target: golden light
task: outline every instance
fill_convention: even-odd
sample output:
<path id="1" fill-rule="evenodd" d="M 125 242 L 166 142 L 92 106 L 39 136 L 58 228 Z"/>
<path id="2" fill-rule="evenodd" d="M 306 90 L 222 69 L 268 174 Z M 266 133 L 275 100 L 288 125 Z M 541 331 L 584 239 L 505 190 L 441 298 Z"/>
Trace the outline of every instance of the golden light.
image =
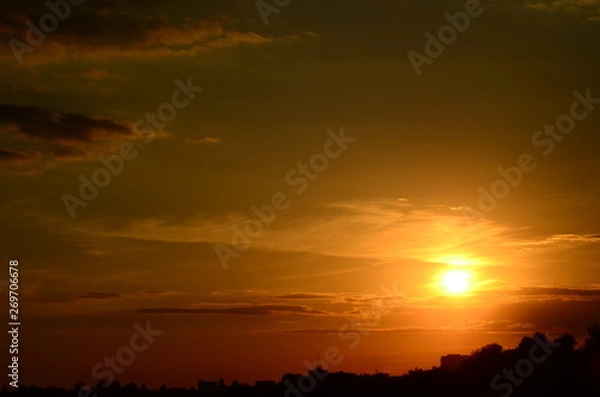
<path id="1" fill-rule="evenodd" d="M 470 274 L 464 271 L 460 270 L 452 270 L 454 271 L 449 271 L 443 275 L 443 280 L 442 282 L 447 292 L 455 294 L 467 292 L 469 289 L 469 284 Z"/>
<path id="2" fill-rule="evenodd" d="M 437 257 L 435 258 L 436 262 L 443 263 L 453 266 L 461 267 L 462 266 L 472 266 L 478 263 L 478 260 L 475 259 L 468 256 L 458 255 L 451 256 L 447 255 L 445 256 Z"/>

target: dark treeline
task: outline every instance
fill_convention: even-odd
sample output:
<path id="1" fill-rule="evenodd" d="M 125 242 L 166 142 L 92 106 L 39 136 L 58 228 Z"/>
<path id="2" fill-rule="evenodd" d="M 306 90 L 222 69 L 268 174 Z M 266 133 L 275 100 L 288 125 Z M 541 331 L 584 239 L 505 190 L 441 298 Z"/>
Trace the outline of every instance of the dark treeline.
<path id="1" fill-rule="evenodd" d="M 577 348 L 575 338 L 569 333 L 550 341 L 542 332 L 523 338 L 515 349 L 504 350 L 500 345 L 492 344 L 477 350 L 468 356 L 445 356 L 449 359 L 440 366 L 427 370 L 416 368 L 401 376 L 391 376 L 387 374 L 356 374 L 341 372 L 329 373 L 319 366 L 307 374 L 285 374 L 280 382 L 258 381 L 252 386 L 234 381 L 228 385 L 222 380 L 212 382 L 198 381 L 198 388 L 169 388 L 163 386 L 155 390 L 130 383 L 122 386 L 116 381 L 107 386 L 100 382 L 93 388 L 82 383 L 74 385 L 73 389 L 25 387 L 10 392 L 4 387 L 1 397 L 207 397 L 283 397 L 376 396 L 413 397 L 445 396 L 476 397 L 495 396 L 499 397 L 518 396 L 600 397 L 600 324 L 594 323 L 589 329 L 589 337 Z"/>

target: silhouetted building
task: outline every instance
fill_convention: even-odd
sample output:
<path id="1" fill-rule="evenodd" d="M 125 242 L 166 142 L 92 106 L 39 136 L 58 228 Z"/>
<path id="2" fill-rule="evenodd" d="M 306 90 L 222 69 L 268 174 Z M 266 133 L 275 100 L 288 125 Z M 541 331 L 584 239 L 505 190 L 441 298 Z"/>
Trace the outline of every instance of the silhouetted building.
<path id="1" fill-rule="evenodd" d="M 269 395 L 272 389 L 273 390 L 276 386 L 276 382 L 274 381 L 255 381 L 255 384 L 253 388 L 254 390 L 255 395 L 261 397 L 265 397 Z"/>
<path id="2" fill-rule="evenodd" d="M 218 386 L 218 382 L 216 381 L 198 381 L 198 392 L 200 397 L 213 397 L 217 396 Z"/>

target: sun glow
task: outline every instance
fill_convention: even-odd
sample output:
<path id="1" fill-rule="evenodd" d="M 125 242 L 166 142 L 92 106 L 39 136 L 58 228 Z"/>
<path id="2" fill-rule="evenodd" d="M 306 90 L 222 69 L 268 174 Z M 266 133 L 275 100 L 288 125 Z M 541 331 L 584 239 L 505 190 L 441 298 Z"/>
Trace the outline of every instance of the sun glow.
<path id="1" fill-rule="evenodd" d="M 459 256 L 447 256 L 437 257 L 436 260 L 438 262 L 447 264 L 453 266 L 461 267 L 462 266 L 470 266 L 474 265 L 479 261 L 471 257 L 467 256 L 457 255 Z"/>
<path id="2" fill-rule="evenodd" d="M 453 270 L 446 272 L 443 276 L 442 284 L 444 288 L 448 293 L 455 294 L 466 293 L 469 289 L 469 280 L 471 276 L 470 274 L 464 271 L 460 270 Z"/>

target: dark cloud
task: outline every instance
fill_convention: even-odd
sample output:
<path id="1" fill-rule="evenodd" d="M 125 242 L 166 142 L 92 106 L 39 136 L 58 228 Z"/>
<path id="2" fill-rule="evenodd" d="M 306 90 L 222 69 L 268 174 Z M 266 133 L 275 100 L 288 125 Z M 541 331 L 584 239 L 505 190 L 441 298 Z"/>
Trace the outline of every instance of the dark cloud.
<path id="1" fill-rule="evenodd" d="M 143 2 L 111 1 L 115 5 L 104 4 L 89 6 L 72 7 L 71 16 L 60 22 L 60 26 L 52 33 L 48 33 L 44 43 L 37 48 L 35 56 L 38 52 L 60 58 L 68 54 L 69 58 L 84 54 L 92 56 L 140 56 L 193 54 L 199 51 L 214 48 L 227 48 L 242 44 L 264 44 L 274 40 L 245 29 L 241 31 L 235 30 L 229 26 L 232 18 L 224 17 L 226 13 L 222 7 L 201 7 L 194 16 L 173 16 L 168 14 L 168 4 L 162 3 L 160 9 L 154 10 L 150 5 L 158 5 L 162 2 L 148 0 Z M 33 9 L 25 3 L 20 7 L 0 11 L 0 38 L 7 42 L 13 38 L 25 43 L 29 28 L 26 23 L 29 18 L 37 27 L 40 16 L 49 11 L 44 6 Z M 5 48 L 5 54 L 10 58 L 15 57 L 10 48 Z M 31 56 L 25 53 L 23 59 Z"/>
<path id="2" fill-rule="evenodd" d="M 64 303 L 69 303 L 78 302 L 84 300 L 100 300 L 115 299 L 124 297 L 124 294 L 112 293 L 95 292 L 82 295 L 61 296 L 43 297 L 35 300 L 35 303 L 47 304 Z"/>
<path id="3" fill-rule="evenodd" d="M 4 97 L 14 98 L 18 97 L 28 101 L 31 101 L 42 97 L 41 92 L 37 89 L 29 85 L 24 83 L 17 80 L 11 81 L 5 80 L 0 82 L 0 94 Z"/>
<path id="4" fill-rule="evenodd" d="M 29 159 L 30 157 L 24 154 L 9 150 L 2 148 L 0 148 L 0 163 L 11 163 L 23 161 Z"/>
<path id="5" fill-rule="evenodd" d="M 12 104 L 0 104 L 0 135 L 4 135 L 5 140 L 4 147 L 0 147 L 0 163 L 9 164 L 2 170 L 9 173 L 35 174 L 53 165 L 60 160 L 84 160 L 92 158 L 98 153 L 112 150 L 111 146 L 127 139 L 133 140 L 142 137 L 133 131 L 132 127 L 126 122 L 115 121 L 102 117 L 92 117 L 76 113 L 54 111 L 36 106 L 20 106 Z M 10 147 L 21 147 L 21 151 L 15 151 Z M 24 143 L 28 148 L 23 148 Z"/>
<path id="6" fill-rule="evenodd" d="M 369 332 L 369 334 L 385 334 L 430 333 L 444 333 L 457 332 L 476 333 L 483 332 L 506 333 L 531 333 L 539 330 L 529 324 L 519 324 L 506 321 L 494 321 L 475 325 L 466 328 L 460 327 L 422 326 L 410 326 L 396 327 L 376 328 L 365 326 L 364 330 Z M 343 328 L 296 328 L 292 329 L 283 329 L 263 330 L 255 331 L 255 333 L 262 334 L 295 334 L 318 335 L 338 335 Z"/>
<path id="7" fill-rule="evenodd" d="M 168 296 L 184 294 L 185 292 L 165 290 L 149 290 L 147 291 L 141 291 L 125 293 L 93 292 L 80 295 L 69 295 L 47 296 L 42 296 L 34 301 L 38 303 L 67 303 L 80 302 L 86 300 L 99 300 L 122 299 L 139 299 L 160 298 Z"/>
<path id="8" fill-rule="evenodd" d="M 588 327 L 596 320 L 598 320 L 600 303 L 598 299 L 588 300 L 579 300 L 554 299 L 550 300 L 544 300 L 528 301 L 508 304 L 498 308 L 494 313 L 495 317 L 507 320 L 514 323 L 527 324 L 532 324 L 533 328 L 543 331 L 550 330 L 561 330 L 574 333 L 583 331 Z"/>
<path id="9" fill-rule="evenodd" d="M 312 315 L 323 315 L 327 312 L 312 309 L 302 306 L 276 305 L 261 305 L 259 306 L 231 307 L 215 307 L 193 308 L 151 308 L 135 310 L 139 313 L 162 314 L 221 314 L 244 315 L 264 315 L 287 314 Z"/>
<path id="10" fill-rule="evenodd" d="M 90 142 L 96 139 L 114 135 L 129 136 L 134 134 L 132 129 L 125 124 L 100 117 L 90 117 L 75 113 L 55 112 L 35 106 L 19 106 L 11 104 L 0 104 L 0 123 L 9 124 L 13 129 L 30 137 L 51 141 L 74 142 Z"/>
<path id="11" fill-rule="evenodd" d="M 263 330 L 253 331 L 254 333 L 259 334 L 299 334 L 320 335 L 339 335 L 340 329 L 331 328 L 325 329 L 297 328 L 299 329 L 281 329 Z"/>
<path id="12" fill-rule="evenodd" d="M 492 321 L 484 322 L 480 324 L 470 328 L 470 329 L 474 330 L 478 330 L 492 332 L 532 332 L 538 331 L 533 324 L 527 323 L 529 324 L 517 323 L 505 320 L 499 320 L 497 321 Z"/>
<path id="13" fill-rule="evenodd" d="M 80 158 L 85 157 L 85 152 L 82 150 L 78 149 L 74 147 L 59 147 L 55 149 L 53 153 L 55 158 L 59 159 L 63 159 Z"/>
<path id="14" fill-rule="evenodd" d="M 600 297 L 600 290 L 596 289 L 580 289 L 558 288 L 547 288 L 529 287 L 525 287 L 514 293 L 518 295 L 530 295 L 553 296 L 596 296 Z"/>
<path id="15" fill-rule="evenodd" d="M 306 293 L 293 293 L 291 294 L 290 294 L 275 296 L 275 298 L 280 299 L 299 300 L 322 299 L 330 298 L 333 296 L 330 294 Z"/>
<path id="16" fill-rule="evenodd" d="M 88 293 L 90 294 L 83 295 L 78 298 L 81 299 L 110 299 L 119 298 L 123 296 L 122 294 L 112 293 Z"/>
<path id="17" fill-rule="evenodd" d="M 56 30 L 47 33 L 42 44 L 30 43 L 33 47 L 27 48 L 30 38 L 28 20 L 35 26 L 39 25 L 40 18 L 49 11 L 42 1 L 35 6 L 28 2 L 20 5 L 12 5 L 0 11 L 0 39 L 9 44 L 0 49 L 0 62 L 45 64 L 68 63 L 74 59 L 80 61 L 105 62 L 109 59 L 144 60 L 160 58 L 183 57 L 212 54 L 235 48 L 288 43 L 318 37 L 314 32 L 303 29 L 281 32 L 265 32 L 253 4 L 241 5 L 234 1 L 179 2 L 165 2 L 149 0 L 139 2 L 114 0 L 107 2 L 87 2 L 79 6 L 71 7 L 68 17 L 62 18 Z M 250 9 L 254 18 L 247 18 Z"/>
<path id="18" fill-rule="evenodd" d="M 85 2 L 76 6 L 71 6 L 72 10 L 115 10 L 116 7 L 124 8 L 139 9 L 143 10 L 150 6 L 159 6 L 163 8 L 168 6 L 190 2 L 189 0 L 104 0 L 100 2 Z M 35 0 L 21 0 L 17 2 L 10 2 L 2 6 L 4 10 L 25 12 L 32 15 L 42 14 L 49 11 L 45 1 Z M 202 10 L 223 11 L 232 9 L 235 5 L 234 0 L 205 0 L 199 3 Z"/>
<path id="19" fill-rule="evenodd" d="M 144 295 L 157 296 L 167 296 L 183 294 L 185 293 L 181 291 L 161 290 L 146 290 L 148 291 L 143 291 L 140 293 Z"/>
<path id="20" fill-rule="evenodd" d="M 28 153 L 19 152 L 9 149 L 0 147 L 0 172 L 6 174 L 26 176 L 31 176 L 40 173 L 29 165 L 39 163 L 42 156 L 41 152 L 35 149 Z"/>
<path id="21" fill-rule="evenodd" d="M 21 29 L 21 30 L 26 26 L 27 16 L 21 12 L 11 11 L 9 6 L 9 9 L 2 7 L 5 9 L 0 12 L 0 34 L 4 35 L 8 35 L 13 33 Z"/>

